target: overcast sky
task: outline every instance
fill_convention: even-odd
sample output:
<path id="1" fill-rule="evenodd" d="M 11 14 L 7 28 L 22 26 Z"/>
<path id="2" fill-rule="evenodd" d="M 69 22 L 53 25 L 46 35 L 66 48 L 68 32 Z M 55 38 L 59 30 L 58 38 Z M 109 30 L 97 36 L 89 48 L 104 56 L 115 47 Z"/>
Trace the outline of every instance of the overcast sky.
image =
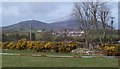
<path id="1" fill-rule="evenodd" d="M 54 19 L 58 18 L 71 14 L 73 9 L 73 3 L 71 2 L 3 2 L 1 8 L 0 6 L 0 10 L 2 9 L 2 12 L 0 11 L 0 15 L 2 15 L 2 26 L 5 26 L 14 24 L 22 21 L 29 20 L 37 20 L 45 22 L 52 22 L 56 21 Z M 118 17 L 118 7 L 117 2 L 112 2 L 114 3 L 110 3 L 108 4 L 112 12 L 112 16 L 116 17 L 115 18 L 114 27 L 116 27 L 117 29 L 118 25 L 117 23 Z"/>

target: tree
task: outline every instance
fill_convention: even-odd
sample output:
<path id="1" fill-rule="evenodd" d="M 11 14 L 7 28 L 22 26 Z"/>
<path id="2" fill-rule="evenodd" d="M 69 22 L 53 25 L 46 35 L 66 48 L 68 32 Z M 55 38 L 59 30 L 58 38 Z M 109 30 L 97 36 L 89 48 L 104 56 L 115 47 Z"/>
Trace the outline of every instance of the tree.
<path id="1" fill-rule="evenodd" d="M 27 34 L 26 37 L 23 37 L 33 41 L 37 40 L 36 39 L 36 35 L 33 31 L 33 33 L 31 33 L 31 39 L 30 36 L 30 32 L 27 37 Z"/>
<path id="2" fill-rule="evenodd" d="M 42 32 L 41 35 L 42 40 L 45 41 L 54 41 L 54 37 L 51 32 Z"/>
<path id="3" fill-rule="evenodd" d="M 36 39 L 36 37 L 35 33 L 32 33 L 31 36 L 33 41 L 37 40 Z"/>
<path id="4" fill-rule="evenodd" d="M 2 40 L 4 43 L 7 39 L 7 36 L 4 34 L 2 34 Z"/>
<path id="5" fill-rule="evenodd" d="M 106 30 L 107 28 L 106 27 L 108 19 L 110 16 L 110 9 L 104 4 L 99 7 L 98 15 L 100 20 L 102 24 L 103 30 L 103 39 L 105 43 L 106 35 Z"/>
<path id="6" fill-rule="evenodd" d="M 98 8 L 99 6 L 103 4 L 104 3 L 96 2 L 89 2 L 91 15 L 92 15 L 92 19 L 91 20 L 93 23 L 92 24 L 94 32 L 96 28 L 96 31 L 97 29 L 96 33 L 98 36 L 100 43 L 102 43 L 101 37 L 98 35 L 100 35 L 100 31 L 98 27 L 98 21 L 97 17 L 99 16 L 97 16 Z"/>
<path id="7" fill-rule="evenodd" d="M 80 29 L 84 31 L 85 32 L 84 36 L 87 38 L 85 38 L 86 42 L 86 46 L 90 47 L 89 46 L 90 39 L 91 41 L 92 39 L 93 38 L 88 39 L 90 34 L 89 30 L 90 31 L 91 30 L 95 30 L 93 31 L 97 30 L 97 34 L 100 35 L 100 29 L 98 25 L 99 25 L 98 22 L 99 19 L 101 21 L 102 29 L 104 30 L 103 35 L 104 33 L 104 39 L 106 36 L 106 32 L 105 28 L 106 30 L 106 25 L 107 21 L 110 11 L 106 6 L 105 3 L 101 2 L 81 2 L 79 3 L 75 3 L 74 6 L 74 10 L 73 14 L 75 15 L 76 19 L 80 24 Z M 102 42 L 101 37 L 98 36 L 98 39 L 99 37 L 101 44 Z"/>
<path id="8" fill-rule="evenodd" d="M 80 24 L 80 29 L 84 31 L 85 32 L 84 35 L 86 38 L 85 39 L 86 43 L 85 41 L 87 47 L 89 48 L 89 38 L 88 40 L 89 36 L 89 31 L 91 28 L 90 27 L 92 23 L 91 19 L 92 21 L 92 16 L 90 12 L 91 11 L 90 7 L 89 2 L 82 2 L 80 3 L 75 3 L 74 6 L 74 10 L 73 14 L 74 14 L 77 20 Z"/>

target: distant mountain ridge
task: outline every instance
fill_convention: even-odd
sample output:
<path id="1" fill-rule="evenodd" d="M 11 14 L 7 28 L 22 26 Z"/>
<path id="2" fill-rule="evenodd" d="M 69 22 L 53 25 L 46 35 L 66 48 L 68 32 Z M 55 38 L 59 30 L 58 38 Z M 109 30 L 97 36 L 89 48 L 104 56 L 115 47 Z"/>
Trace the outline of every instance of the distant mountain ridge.
<path id="1" fill-rule="evenodd" d="M 24 21 L 11 25 L 3 27 L 1 28 L 4 30 L 16 31 L 21 30 L 25 30 L 23 31 L 27 30 L 26 31 L 30 29 L 30 23 L 31 25 L 33 30 L 43 29 L 47 29 L 51 30 L 49 29 L 54 30 L 58 30 L 71 29 L 79 29 L 80 28 L 80 24 L 82 24 L 73 19 L 68 19 L 70 20 L 56 22 L 52 23 L 48 23 L 50 24 L 36 20 L 30 20 Z M 101 23 L 99 22 L 98 21 L 99 26 L 98 24 L 100 30 L 102 27 Z M 110 26 L 108 25 L 105 26 L 108 28 L 110 28 Z M 90 25 L 89 27 L 91 28 L 93 26 Z"/>
<path id="2" fill-rule="evenodd" d="M 26 20 L 28 21 L 23 21 L 15 24 L 3 27 L 4 30 L 17 30 L 22 29 L 26 30 L 30 29 L 30 23 L 32 27 L 32 29 L 41 29 L 47 26 L 48 24 L 40 21 L 34 20 Z"/>

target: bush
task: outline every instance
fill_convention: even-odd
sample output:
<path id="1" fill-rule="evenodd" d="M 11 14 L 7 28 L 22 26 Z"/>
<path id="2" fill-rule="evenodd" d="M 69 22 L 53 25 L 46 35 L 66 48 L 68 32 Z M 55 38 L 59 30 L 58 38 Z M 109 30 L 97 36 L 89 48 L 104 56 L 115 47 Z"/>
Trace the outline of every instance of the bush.
<path id="1" fill-rule="evenodd" d="M 27 43 L 26 39 L 22 39 L 18 41 L 16 45 L 16 49 L 18 50 L 22 50 L 26 49 Z"/>
<path id="2" fill-rule="evenodd" d="M 27 47 L 26 45 L 27 49 L 33 50 L 34 43 L 31 41 L 27 41 Z"/>
<path id="3" fill-rule="evenodd" d="M 10 49 L 15 49 L 16 47 L 16 43 L 15 42 L 12 42 L 8 43 L 7 47 Z"/>
<path id="4" fill-rule="evenodd" d="M 35 50 L 37 52 L 44 52 L 45 51 L 45 47 L 43 46 L 47 43 L 45 42 L 41 42 L 38 41 L 34 42 L 33 50 Z"/>
<path id="5" fill-rule="evenodd" d="M 2 49 L 8 49 L 7 44 L 8 46 L 9 42 L 2 42 Z"/>
<path id="6" fill-rule="evenodd" d="M 111 56 L 118 55 L 119 51 L 119 47 L 120 45 L 116 44 L 105 44 L 103 45 L 102 46 L 102 50 L 105 51 L 107 56 Z"/>
<path id="7" fill-rule="evenodd" d="M 75 43 L 69 42 L 52 42 L 38 41 L 27 41 L 26 39 L 22 39 L 16 42 L 3 42 L 2 44 L 2 48 L 5 49 L 10 49 L 25 50 L 27 49 L 34 50 L 37 52 L 39 52 L 52 51 L 50 50 L 57 52 L 69 52 L 74 49 L 76 49 L 76 46 L 80 43 L 73 42 Z"/>

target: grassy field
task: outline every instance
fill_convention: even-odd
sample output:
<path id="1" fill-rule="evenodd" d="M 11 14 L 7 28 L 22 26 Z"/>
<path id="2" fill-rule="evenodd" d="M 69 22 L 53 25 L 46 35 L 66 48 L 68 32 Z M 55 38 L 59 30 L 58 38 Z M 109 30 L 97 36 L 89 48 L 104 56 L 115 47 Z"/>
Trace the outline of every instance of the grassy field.
<path id="1" fill-rule="evenodd" d="M 56 58 L 40 57 L 24 56 L 15 56 L 3 55 L 2 58 L 3 67 L 118 67 L 118 59 L 114 58 Z M 2 51 L 6 53 L 6 52 L 11 53 L 21 53 L 32 54 L 36 54 L 34 53 L 39 54 L 54 55 L 67 55 L 65 56 L 72 55 L 78 55 L 76 54 L 68 54 L 62 53 L 64 54 L 60 53 L 37 53 L 33 51 L 26 51 L 10 50 L 6 50 L 8 51 Z"/>
<path id="2" fill-rule="evenodd" d="M 81 56 L 82 55 L 86 56 L 88 54 L 76 54 L 68 53 L 64 53 L 58 52 L 60 53 L 52 52 L 38 52 L 30 50 L 2 50 L 3 53 L 8 53 L 21 54 L 30 54 L 43 55 L 49 55 L 62 56 Z"/>

